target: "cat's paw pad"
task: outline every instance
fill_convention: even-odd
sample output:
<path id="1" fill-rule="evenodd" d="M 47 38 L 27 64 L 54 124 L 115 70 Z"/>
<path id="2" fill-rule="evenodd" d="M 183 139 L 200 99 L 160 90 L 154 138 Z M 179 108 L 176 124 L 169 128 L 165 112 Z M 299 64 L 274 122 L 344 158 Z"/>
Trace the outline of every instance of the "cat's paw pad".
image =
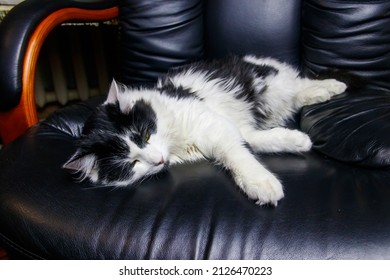
<path id="1" fill-rule="evenodd" d="M 278 179 L 270 173 L 269 174 L 257 175 L 257 178 L 251 178 L 250 182 L 245 185 L 244 189 L 249 198 L 254 199 L 258 205 L 271 204 L 277 206 L 279 200 L 283 198 L 284 194 L 282 185 Z"/>

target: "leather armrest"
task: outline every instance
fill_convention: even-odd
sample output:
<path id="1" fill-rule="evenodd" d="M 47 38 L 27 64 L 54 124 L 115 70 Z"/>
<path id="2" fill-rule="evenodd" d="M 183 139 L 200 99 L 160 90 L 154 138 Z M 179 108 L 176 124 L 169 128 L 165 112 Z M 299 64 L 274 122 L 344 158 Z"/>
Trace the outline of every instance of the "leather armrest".
<path id="1" fill-rule="evenodd" d="M 41 47 L 46 37 L 55 26 L 67 21 L 101 21 L 116 18 L 118 14 L 117 1 L 113 0 L 106 1 L 102 0 L 81 0 L 77 1 L 61 0 L 30 0 L 21 3 L 9 12 L 0 26 L 0 74 L 0 112 L 0 135 L 4 143 L 10 142 L 31 126 L 37 122 L 34 96 L 33 92 L 36 61 Z"/>

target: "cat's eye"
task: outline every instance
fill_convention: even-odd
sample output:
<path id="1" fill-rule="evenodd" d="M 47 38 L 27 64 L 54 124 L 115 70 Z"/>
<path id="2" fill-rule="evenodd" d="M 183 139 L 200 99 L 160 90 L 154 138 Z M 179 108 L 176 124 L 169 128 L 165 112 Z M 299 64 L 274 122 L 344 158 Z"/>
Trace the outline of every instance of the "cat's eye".
<path id="1" fill-rule="evenodd" d="M 145 136 L 145 141 L 148 142 L 150 138 L 150 134 L 148 131 Z"/>
<path id="2" fill-rule="evenodd" d="M 139 160 L 135 160 L 132 162 L 133 166 L 139 162 Z"/>

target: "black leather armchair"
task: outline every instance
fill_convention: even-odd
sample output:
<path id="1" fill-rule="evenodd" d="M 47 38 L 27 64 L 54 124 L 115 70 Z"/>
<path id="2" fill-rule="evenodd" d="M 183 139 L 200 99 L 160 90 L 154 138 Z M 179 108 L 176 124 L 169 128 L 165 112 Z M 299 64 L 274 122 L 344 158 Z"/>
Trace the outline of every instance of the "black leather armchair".
<path id="1" fill-rule="evenodd" d="M 342 0 L 138 0 L 106 1 L 28 0 L 14 9 L 0 26 L 0 133 L 5 145 L 0 153 L 0 245 L 8 250 L 13 257 L 40 259 L 385 259 L 390 258 L 390 40 L 390 1 Z M 33 76 L 37 54 L 44 39 L 53 27 L 67 20 L 106 20 L 118 17 L 119 62 L 116 78 L 126 84 L 151 84 L 169 68 L 203 58 L 217 58 L 232 54 L 251 54 L 275 57 L 293 64 L 308 75 L 316 75 L 329 67 L 346 70 L 365 79 L 366 87 L 354 88 L 326 103 L 304 108 L 295 124 L 308 133 L 314 141 L 313 151 L 299 154 L 257 155 L 284 182 L 285 197 L 276 208 L 257 206 L 240 193 L 228 173 L 205 162 L 177 166 L 155 178 L 146 181 L 138 186 L 120 189 L 94 188 L 87 182 L 77 183 L 61 166 L 73 152 L 83 124 L 93 110 L 104 99 L 94 99 L 61 109 L 43 121 L 37 123 L 33 98 Z"/>

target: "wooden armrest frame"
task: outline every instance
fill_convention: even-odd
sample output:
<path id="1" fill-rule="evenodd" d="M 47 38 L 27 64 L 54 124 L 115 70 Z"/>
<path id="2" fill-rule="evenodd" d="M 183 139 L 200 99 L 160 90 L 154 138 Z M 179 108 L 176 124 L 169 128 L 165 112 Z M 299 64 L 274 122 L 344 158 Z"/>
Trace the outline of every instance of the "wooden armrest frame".
<path id="1" fill-rule="evenodd" d="M 92 21 L 103 21 L 117 18 L 119 13 L 118 6 L 101 10 L 92 10 L 77 8 L 66 8 L 55 11 L 42 21 L 35 30 L 30 39 L 27 48 L 24 58 L 22 76 L 22 92 L 19 105 L 7 112 L 0 112 L 0 134 L 3 144 L 8 144 L 21 135 L 29 128 L 37 123 L 38 119 L 35 101 L 34 86 L 36 66 L 40 50 L 44 42 L 48 35 L 54 28 L 62 23 L 72 21 L 81 21 L 85 22 Z"/>

